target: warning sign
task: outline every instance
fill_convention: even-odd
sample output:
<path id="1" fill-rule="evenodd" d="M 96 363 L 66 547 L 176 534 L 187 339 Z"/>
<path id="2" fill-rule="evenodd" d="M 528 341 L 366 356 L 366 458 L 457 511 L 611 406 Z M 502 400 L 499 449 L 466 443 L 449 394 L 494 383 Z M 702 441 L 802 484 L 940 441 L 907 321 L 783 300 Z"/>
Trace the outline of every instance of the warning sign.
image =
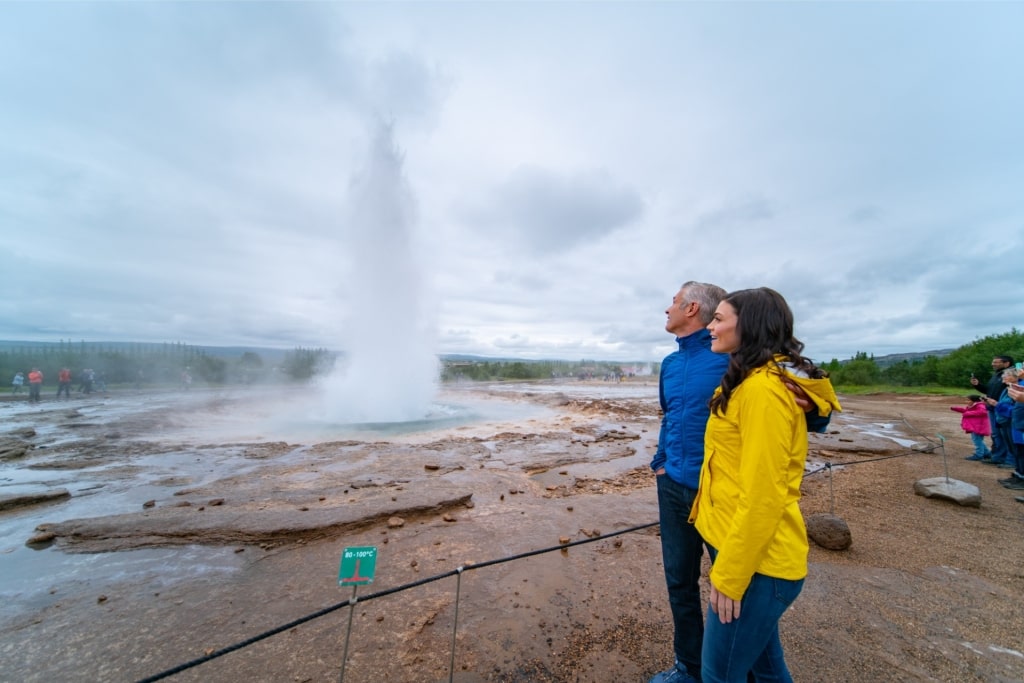
<path id="1" fill-rule="evenodd" d="M 373 582 L 376 564 L 377 547 L 351 547 L 344 549 L 341 559 L 338 581 L 338 585 L 345 586 L 365 585 Z"/>

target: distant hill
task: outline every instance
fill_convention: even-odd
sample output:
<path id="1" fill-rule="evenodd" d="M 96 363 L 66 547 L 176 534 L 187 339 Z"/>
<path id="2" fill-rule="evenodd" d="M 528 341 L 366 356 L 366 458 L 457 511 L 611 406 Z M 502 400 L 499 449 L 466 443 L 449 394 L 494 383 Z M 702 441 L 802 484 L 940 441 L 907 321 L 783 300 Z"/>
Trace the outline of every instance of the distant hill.
<path id="1" fill-rule="evenodd" d="M 884 368 L 905 361 L 911 363 L 932 356 L 939 358 L 945 357 L 956 349 L 941 349 L 927 351 L 896 354 L 892 354 L 881 356 L 874 356 L 873 360 L 879 368 Z M 840 364 L 846 363 L 849 359 L 840 362 Z"/>

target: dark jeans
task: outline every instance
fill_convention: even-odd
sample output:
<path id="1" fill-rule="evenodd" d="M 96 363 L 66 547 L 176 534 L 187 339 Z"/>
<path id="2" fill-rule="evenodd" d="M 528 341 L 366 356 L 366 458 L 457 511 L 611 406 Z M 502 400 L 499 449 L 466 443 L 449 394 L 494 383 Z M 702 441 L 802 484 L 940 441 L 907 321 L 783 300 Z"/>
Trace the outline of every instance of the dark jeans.
<path id="1" fill-rule="evenodd" d="M 994 409 L 989 407 L 989 417 L 991 429 L 991 438 L 992 442 L 991 455 L 991 459 L 995 462 L 1009 462 L 1012 457 L 1011 453 L 1012 445 L 1012 439 L 1010 443 L 1006 442 L 999 426 L 996 420 Z"/>
<path id="2" fill-rule="evenodd" d="M 674 627 L 674 637 L 673 644 L 676 661 L 684 665 L 691 676 L 700 679 L 704 623 L 699 582 L 704 542 L 693 525 L 687 521 L 697 492 L 677 483 L 664 474 L 657 477 L 660 528 L 664 569 Z"/>
<path id="3" fill-rule="evenodd" d="M 995 447 L 993 448 L 991 457 L 993 462 L 1014 463 L 1015 459 L 1015 452 L 1012 437 L 1012 428 L 1010 420 L 1006 420 L 1003 424 L 996 424 L 992 436 Z"/>
<path id="4" fill-rule="evenodd" d="M 58 387 L 58 391 L 56 397 L 60 398 L 62 391 L 69 400 L 70 397 L 70 382 L 60 382 Z"/>

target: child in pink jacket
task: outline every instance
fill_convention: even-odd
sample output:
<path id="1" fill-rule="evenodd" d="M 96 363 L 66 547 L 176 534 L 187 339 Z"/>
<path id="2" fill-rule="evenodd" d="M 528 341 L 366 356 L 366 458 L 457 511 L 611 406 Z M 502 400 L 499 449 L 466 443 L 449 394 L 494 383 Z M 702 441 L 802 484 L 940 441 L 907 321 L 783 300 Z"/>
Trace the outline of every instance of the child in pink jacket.
<path id="1" fill-rule="evenodd" d="M 980 395 L 973 394 L 967 397 L 967 406 L 951 406 L 950 409 L 962 414 L 961 427 L 971 438 L 975 448 L 974 454 L 965 458 L 968 460 L 977 461 L 989 458 L 990 454 L 983 437 L 990 435 L 991 431 L 987 407 Z"/>

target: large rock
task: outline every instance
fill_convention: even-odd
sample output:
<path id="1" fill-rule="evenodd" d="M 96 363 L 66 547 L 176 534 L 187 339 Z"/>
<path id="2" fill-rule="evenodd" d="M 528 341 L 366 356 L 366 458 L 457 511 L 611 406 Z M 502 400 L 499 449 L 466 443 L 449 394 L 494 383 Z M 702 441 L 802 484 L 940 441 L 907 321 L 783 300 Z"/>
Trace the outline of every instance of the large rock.
<path id="1" fill-rule="evenodd" d="M 829 513 L 821 513 L 808 516 L 806 522 L 808 537 L 818 545 L 828 550 L 846 550 L 852 545 L 852 536 L 849 528 L 844 519 Z"/>
<path id="2" fill-rule="evenodd" d="M 214 545 L 304 542 L 335 537 L 377 524 L 387 524 L 391 518 L 400 517 L 405 520 L 441 515 L 455 508 L 465 508 L 474 494 L 464 487 L 439 480 L 428 487 L 422 487 L 396 495 L 394 491 L 366 489 L 360 498 L 318 496 L 315 492 L 305 498 L 321 502 L 297 507 L 289 502 L 243 501 L 225 497 L 223 504 L 192 504 L 186 500 L 172 506 L 149 508 L 142 511 L 94 518 L 76 519 L 50 524 L 39 530 L 53 533 L 57 544 L 66 549 L 87 552 L 101 552 L 192 544 Z"/>
<path id="3" fill-rule="evenodd" d="M 981 503 L 981 495 L 979 490 L 976 486 L 959 480 L 942 477 L 935 477 L 916 481 L 914 485 L 915 494 L 930 498 L 938 498 L 955 502 L 963 506 L 980 507 Z"/>

